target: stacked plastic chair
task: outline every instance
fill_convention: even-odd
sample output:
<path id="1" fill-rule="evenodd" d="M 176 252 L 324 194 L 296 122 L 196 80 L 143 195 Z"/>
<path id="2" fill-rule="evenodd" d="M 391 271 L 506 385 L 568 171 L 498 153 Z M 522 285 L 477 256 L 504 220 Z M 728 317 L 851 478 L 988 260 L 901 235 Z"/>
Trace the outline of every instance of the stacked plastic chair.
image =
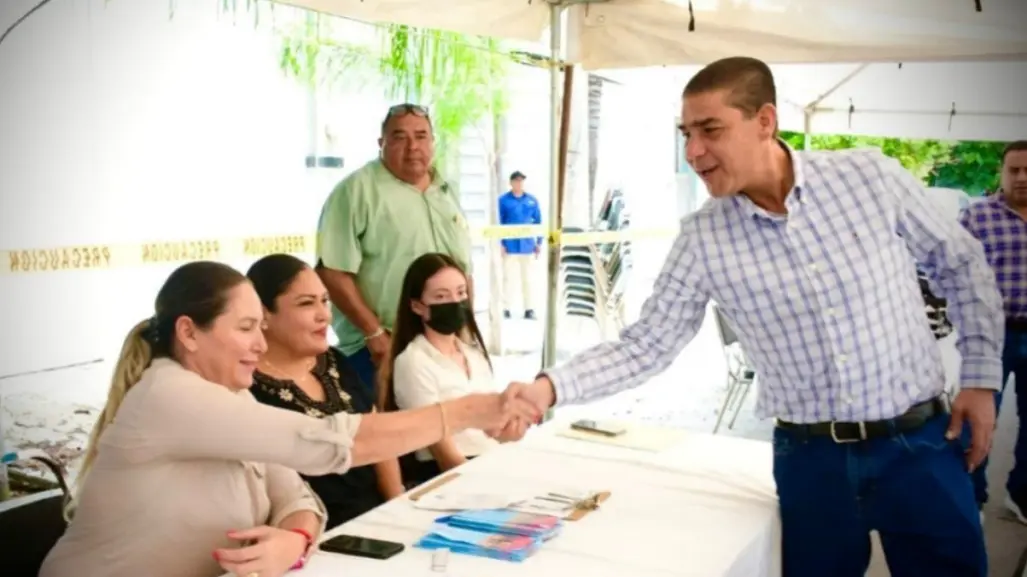
<path id="1" fill-rule="evenodd" d="M 561 297 L 566 315 L 596 319 L 599 300 L 597 276 L 591 252 L 589 246 L 564 246 L 561 250 L 560 266 L 561 270 L 561 282 L 562 288 Z M 564 227 L 562 233 L 582 233 L 584 229 L 573 227 Z"/>
<path id="2" fill-rule="evenodd" d="M 629 281 L 631 265 L 630 241 L 615 241 L 593 246 L 563 246 L 561 253 L 561 297 L 565 315 L 595 320 L 604 331 L 611 317 L 619 329 L 623 324 L 621 306 Z M 592 230 L 596 232 L 625 230 L 630 222 L 625 206 L 623 192 L 614 189 L 608 194 Z M 582 233 L 584 229 L 565 226 L 563 233 Z"/>
<path id="3" fill-rule="evenodd" d="M 632 264 L 631 241 L 625 240 L 601 245 L 599 252 L 604 265 L 608 282 L 607 298 L 608 310 L 619 318 L 619 313 L 624 296 L 627 290 Z M 599 230 L 618 231 L 623 231 L 628 229 L 630 225 L 630 214 L 626 207 L 624 195 L 621 190 L 617 189 L 608 192 L 608 198 L 600 212 L 598 226 Z"/>

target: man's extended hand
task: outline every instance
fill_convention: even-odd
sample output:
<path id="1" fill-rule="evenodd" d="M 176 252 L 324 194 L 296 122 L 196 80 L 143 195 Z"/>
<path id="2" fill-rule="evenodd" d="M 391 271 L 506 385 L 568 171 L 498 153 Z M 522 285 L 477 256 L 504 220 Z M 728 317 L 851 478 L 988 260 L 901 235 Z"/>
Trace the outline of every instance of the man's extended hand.
<path id="1" fill-rule="evenodd" d="M 552 383 L 548 378 L 543 376 L 532 383 L 524 383 L 516 382 L 510 383 L 503 396 L 511 399 L 517 398 L 530 403 L 538 409 L 539 413 L 543 414 L 555 403 L 555 394 Z M 502 430 L 488 432 L 491 436 L 503 442 L 516 441 L 522 439 L 529 427 L 537 423 L 527 423 L 520 420 L 513 420 Z"/>
<path id="2" fill-rule="evenodd" d="M 964 424 L 969 425 L 971 429 L 971 445 L 966 455 L 967 468 L 972 473 L 984 460 L 990 450 L 996 422 L 995 397 L 995 391 L 988 389 L 963 388 L 957 395 L 952 404 L 952 412 L 950 424 L 945 436 L 951 441 L 960 437 Z"/>

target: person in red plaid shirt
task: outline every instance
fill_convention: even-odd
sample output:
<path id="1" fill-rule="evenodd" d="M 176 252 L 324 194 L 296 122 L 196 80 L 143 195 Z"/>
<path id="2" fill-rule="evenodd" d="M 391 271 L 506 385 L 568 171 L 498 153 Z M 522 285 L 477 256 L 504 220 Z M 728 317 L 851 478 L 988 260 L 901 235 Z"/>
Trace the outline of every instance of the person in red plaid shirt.
<path id="1" fill-rule="evenodd" d="M 967 208 L 961 216 L 962 225 L 982 242 L 988 262 L 994 271 L 999 289 L 1003 297 L 1006 326 L 1003 359 L 1003 389 L 996 393 L 996 408 L 1001 406 L 1002 392 L 1010 376 L 1014 374 L 1018 414 L 1020 422 L 1014 453 L 1015 465 L 1008 478 L 1005 505 L 1022 523 L 1027 524 L 1027 428 L 1023 424 L 1027 416 L 1027 140 L 1008 144 L 1003 154 L 1000 191 Z M 973 474 L 978 501 L 982 505 L 988 498 L 985 461 Z"/>

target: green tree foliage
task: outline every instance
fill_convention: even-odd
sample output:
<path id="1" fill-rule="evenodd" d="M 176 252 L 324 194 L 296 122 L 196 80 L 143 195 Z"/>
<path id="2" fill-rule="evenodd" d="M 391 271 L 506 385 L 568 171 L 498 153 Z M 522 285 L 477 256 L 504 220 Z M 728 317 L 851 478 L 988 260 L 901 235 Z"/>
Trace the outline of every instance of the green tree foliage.
<path id="1" fill-rule="evenodd" d="M 967 141 L 956 144 L 952 149 L 950 159 L 935 166 L 931 172 L 928 181 L 931 186 L 958 188 L 973 196 L 983 195 L 998 189 L 1002 160 L 1002 153 L 1006 144 L 999 142 L 982 142 Z"/>
<path id="2" fill-rule="evenodd" d="M 918 140 L 845 135 L 812 135 L 811 140 L 811 148 L 818 150 L 834 150 L 872 147 L 881 149 L 883 153 L 898 160 L 908 170 L 922 178 L 926 178 L 935 165 L 949 158 L 951 145 L 937 140 Z M 794 148 L 801 150 L 804 146 L 804 135 L 799 133 L 782 132 L 782 138 Z"/>
<path id="3" fill-rule="evenodd" d="M 295 25 L 281 31 L 281 67 L 290 75 L 313 86 L 344 86 L 350 89 L 384 89 L 386 97 L 396 102 L 410 102 L 429 106 L 437 140 L 437 155 L 441 164 L 458 151 L 460 139 L 490 116 L 503 114 L 507 106 L 507 87 L 508 67 L 513 61 L 497 40 L 440 31 L 418 29 L 403 25 L 371 26 L 311 14 L 302 25 Z M 367 36 L 369 30 L 375 38 Z"/>
<path id="4" fill-rule="evenodd" d="M 956 143 L 933 140 L 921 140 L 841 135 L 812 135 L 811 148 L 821 150 L 835 150 L 865 147 L 879 147 L 883 153 L 899 160 L 903 166 L 932 186 L 952 188 L 962 190 L 971 195 L 982 195 L 997 188 L 1001 164 L 1001 153 L 1006 143 L 965 141 Z M 780 137 L 796 150 L 804 148 L 805 138 L 803 134 L 783 131 Z"/>

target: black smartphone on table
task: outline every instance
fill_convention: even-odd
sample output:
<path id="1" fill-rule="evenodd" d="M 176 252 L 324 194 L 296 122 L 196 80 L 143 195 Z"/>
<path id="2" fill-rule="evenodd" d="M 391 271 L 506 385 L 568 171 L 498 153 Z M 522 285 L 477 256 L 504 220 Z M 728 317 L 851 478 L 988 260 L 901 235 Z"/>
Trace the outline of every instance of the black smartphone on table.
<path id="1" fill-rule="evenodd" d="M 571 429 L 600 435 L 608 437 L 619 437 L 627 432 L 625 427 L 616 423 L 586 419 L 574 421 L 571 425 Z"/>
<path id="2" fill-rule="evenodd" d="M 382 560 L 390 558 L 402 552 L 406 547 L 401 543 L 393 542 L 351 535 L 338 535 L 320 543 L 320 550 L 327 552 Z"/>

